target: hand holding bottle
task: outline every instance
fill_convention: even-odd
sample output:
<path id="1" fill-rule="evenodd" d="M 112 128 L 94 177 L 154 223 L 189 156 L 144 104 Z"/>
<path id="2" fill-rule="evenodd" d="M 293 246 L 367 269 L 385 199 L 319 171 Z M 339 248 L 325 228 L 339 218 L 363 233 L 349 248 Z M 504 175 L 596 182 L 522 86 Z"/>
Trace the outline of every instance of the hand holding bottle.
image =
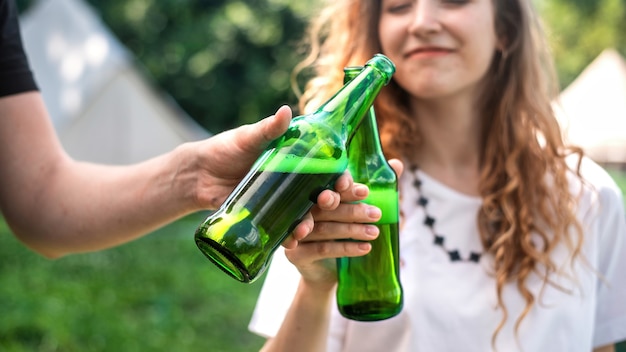
<path id="1" fill-rule="evenodd" d="M 368 194 L 368 188 L 363 185 L 354 183 L 352 178 L 349 172 L 346 172 L 338 178 L 334 185 L 334 189 L 323 190 L 318 197 L 315 206 L 307 213 L 289 236 L 283 241 L 282 246 L 288 249 L 293 249 L 310 234 L 315 227 L 315 219 L 313 213 L 330 212 L 337 210 L 337 209 L 343 199 L 353 199 L 356 201 L 364 199 Z"/>
<path id="2" fill-rule="evenodd" d="M 190 161 L 200 164 L 196 165 L 191 164 L 186 167 L 197 169 L 199 174 L 196 180 L 189 180 L 197 183 L 197 200 L 199 208 L 216 210 L 246 174 L 259 156 L 272 141 L 282 135 L 287 129 L 292 119 L 292 110 L 287 106 L 281 106 L 275 114 L 253 124 L 244 125 L 218 134 L 206 140 L 187 144 L 185 147 L 195 151 L 201 156 Z"/>
<path id="3" fill-rule="evenodd" d="M 365 255 L 370 251 L 371 246 L 368 242 L 378 237 L 378 228 L 370 223 L 378 221 L 381 215 L 380 208 L 357 202 L 367 197 L 369 191 L 361 193 L 361 189 L 368 190 L 363 186 L 356 183 L 353 188 L 354 192 L 341 192 L 341 203 L 336 209 L 326 210 L 316 207 L 312 209 L 311 213 L 315 221 L 315 225 L 311 233 L 299 242 L 298 246 L 292 249 L 286 249 L 285 253 L 290 262 L 297 267 L 308 287 L 313 287 L 317 290 L 327 290 L 331 292 L 337 281 L 335 259 L 342 257 L 353 257 Z M 401 161 L 393 159 L 388 161 L 398 176 L 403 172 L 403 165 Z M 366 242 L 348 241 L 341 241 L 342 240 L 351 239 Z"/>

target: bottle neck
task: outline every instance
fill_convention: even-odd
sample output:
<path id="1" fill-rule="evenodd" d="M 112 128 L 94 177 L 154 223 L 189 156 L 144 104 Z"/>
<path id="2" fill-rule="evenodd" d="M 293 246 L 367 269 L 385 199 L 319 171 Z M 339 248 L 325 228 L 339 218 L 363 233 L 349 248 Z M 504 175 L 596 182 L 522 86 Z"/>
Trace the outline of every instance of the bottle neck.
<path id="1" fill-rule="evenodd" d="M 366 65 L 363 70 L 355 77 L 351 80 L 329 100 L 325 104 L 320 107 L 318 111 L 330 113 L 327 122 L 333 125 L 342 125 L 346 130 L 348 136 L 352 136 L 368 110 L 372 105 L 375 98 L 386 82 L 385 76 L 375 68 Z"/>
<path id="2" fill-rule="evenodd" d="M 362 151 L 371 155 L 374 154 L 378 155 L 382 155 L 382 149 L 379 141 L 380 139 L 373 105 L 368 111 L 366 115 L 361 123 L 358 128 L 358 132 L 356 132 L 355 139 L 358 137 L 363 139 L 361 146 L 367 149 Z"/>

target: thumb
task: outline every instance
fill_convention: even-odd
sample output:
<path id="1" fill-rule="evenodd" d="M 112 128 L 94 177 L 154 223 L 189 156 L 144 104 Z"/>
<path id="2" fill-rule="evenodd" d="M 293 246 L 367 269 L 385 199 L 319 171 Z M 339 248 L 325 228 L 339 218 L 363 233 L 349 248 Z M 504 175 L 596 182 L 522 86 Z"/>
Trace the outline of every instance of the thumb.
<path id="1" fill-rule="evenodd" d="M 282 135 L 287 130 L 292 118 L 292 110 L 286 105 L 284 105 L 279 108 L 275 114 L 255 123 L 252 127 L 261 133 L 256 133 L 252 136 L 254 145 L 265 145 Z M 259 139 L 254 140 L 255 138 Z"/>
<path id="2" fill-rule="evenodd" d="M 265 118 L 253 124 L 243 125 L 226 133 L 233 137 L 236 145 L 243 151 L 248 153 L 252 153 L 256 156 L 269 145 L 269 143 L 282 135 L 287 129 L 291 121 L 292 111 L 287 105 L 280 107 L 275 114 Z M 229 140 L 225 136 L 224 140 Z"/>

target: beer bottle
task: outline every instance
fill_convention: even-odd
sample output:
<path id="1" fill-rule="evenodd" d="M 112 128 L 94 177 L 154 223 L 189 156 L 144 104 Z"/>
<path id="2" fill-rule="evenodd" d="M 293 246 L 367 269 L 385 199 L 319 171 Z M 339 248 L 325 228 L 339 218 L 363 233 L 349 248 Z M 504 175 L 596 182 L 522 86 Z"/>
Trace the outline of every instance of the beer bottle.
<path id="1" fill-rule="evenodd" d="M 363 70 L 316 111 L 293 119 L 287 131 L 280 137 L 273 141 L 254 164 L 252 168 L 216 212 L 208 216 L 195 232 L 195 241 L 201 252 L 226 273 L 240 282 L 253 282 L 264 272 L 272 255 L 276 249 L 310 209 L 321 191 L 332 186 L 335 181 L 348 167 L 347 143 L 382 87 L 388 83 L 395 70 L 394 64 L 385 56 L 377 54 L 365 64 Z"/>
<path id="2" fill-rule="evenodd" d="M 348 168 L 355 181 L 367 185 L 370 191 L 369 195 L 363 202 L 381 208 L 382 218 L 374 224 L 380 229 L 379 236 L 371 242 L 372 248 L 368 254 L 358 257 L 345 257 L 337 259 L 337 302 L 340 313 L 347 318 L 362 321 L 371 321 L 387 319 L 396 315 L 401 311 L 403 304 L 403 292 L 399 278 L 399 205 L 397 177 L 382 153 L 373 105 L 358 128 L 349 145 L 348 153 L 349 161 Z M 362 67 L 345 67 L 343 80 L 348 81 L 359 73 Z"/>

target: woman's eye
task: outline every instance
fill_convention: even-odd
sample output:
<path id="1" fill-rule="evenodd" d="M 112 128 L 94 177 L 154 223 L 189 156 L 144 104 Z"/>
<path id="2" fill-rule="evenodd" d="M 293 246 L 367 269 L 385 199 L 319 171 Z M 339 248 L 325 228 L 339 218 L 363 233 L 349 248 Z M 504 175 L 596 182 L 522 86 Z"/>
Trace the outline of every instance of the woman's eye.
<path id="1" fill-rule="evenodd" d="M 402 2 L 404 3 L 399 3 L 389 4 L 386 8 L 386 12 L 395 14 L 402 13 L 406 12 L 411 9 L 413 3 L 409 2 Z"/>

